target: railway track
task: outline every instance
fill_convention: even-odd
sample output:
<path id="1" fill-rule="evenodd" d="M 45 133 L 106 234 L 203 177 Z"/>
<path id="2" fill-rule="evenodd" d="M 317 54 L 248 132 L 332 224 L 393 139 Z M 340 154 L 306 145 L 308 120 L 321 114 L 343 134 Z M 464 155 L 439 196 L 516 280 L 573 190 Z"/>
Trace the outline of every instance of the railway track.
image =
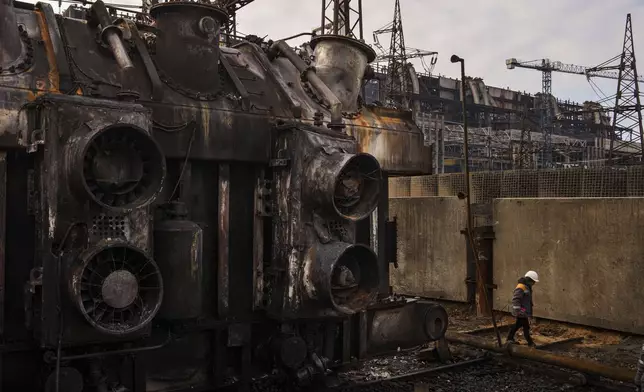
<path id="1" fill-rule="evenodd" d="M 486 355 L 479 358 L 458 361 L 447 365 L 437 365 L 381 379 L 365 381 L 353 381 L 345 379 L 341 385 L 329 387 L 320 384 L 301 389 L 294 388 L 283 380 L 260 380 L 253 385 L 252 392 L 302 391 L 329 392 L 364 392 L 368 391 L 379 392 L 474 392 L 495 391 L 548 392 L 560 391 L 581 392 L 633 392 L 632 386 L 615 384 L 603 380 L 589 379 L 575 373 L 526 361 L 505 360 L 495 355 Z"/>
<path id="2" fill-rule="evenodd" d="M 320 383 L 301 390 L 309 392 L 360 392 L 364 391 L 387 392 L 409 391 L 418 392 L 436 391 L 441 392 L 497 391 L 546 392 L 552 391 L 593 392 L 630 392 L 634 390 L 631 384 L 611 381 L 598 377 L 594 377 L 540 362 L 535 362 L 457 344 L 451 344 L 458 354 L 453 358 L 454 362 L 446 365 L 435 362 L 425 362 L 429 357 L 421 352 L 428 350 L 412 350 L 407 353 L 398 353 L 391 356 L 376 358 L 362 363 L 360 367 L 338 373 L 340 384 L 332 387 Z M 579 343 L 582 338 L 567 338 L 538 346 L 540 353 L 556 348 L 562 348 Z M 265 392 L 294 390 L 285 385 L 266 385 L 252 389 L 257 392 Z M 491 331 L 477 330 L 466 335 L 491 335 Z"/>
<path id="3" fill-rule="evenodd" d="M 499 361 L 492 357 L 484 357 L 479 359 L 459 362 L 445 366 L 430 368 L 392 377 L 387 379 L 345 385 L 332 389 L 339 392 L 361 392 L 365 391 L 384 392 L 422 392 L 435 391 L 439 392 L 499 391 L 546 392 L 554 391 L 589 392 L 610 392 L 633 391 L 632 387 L 618 386 L 595 380 L 590 385 L 591 381 L 574 374 L 555 369 L 549 369 L 531 364 L 510 364 Z"/>

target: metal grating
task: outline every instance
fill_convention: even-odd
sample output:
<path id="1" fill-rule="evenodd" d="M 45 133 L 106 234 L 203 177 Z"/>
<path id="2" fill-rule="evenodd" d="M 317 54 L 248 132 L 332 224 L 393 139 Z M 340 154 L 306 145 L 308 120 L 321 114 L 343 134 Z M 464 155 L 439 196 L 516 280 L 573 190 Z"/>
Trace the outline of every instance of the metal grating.
<path id="1" fill-rule="evenodd" d="M 90 229 L 90 235 L 96 239 L 117 239 L 128 240 L 130 237 L 130 228 L 128 220 L 122 216 L 113 216 L 102 213 L 94 217 L 92 221 L 92 225 Z"/>

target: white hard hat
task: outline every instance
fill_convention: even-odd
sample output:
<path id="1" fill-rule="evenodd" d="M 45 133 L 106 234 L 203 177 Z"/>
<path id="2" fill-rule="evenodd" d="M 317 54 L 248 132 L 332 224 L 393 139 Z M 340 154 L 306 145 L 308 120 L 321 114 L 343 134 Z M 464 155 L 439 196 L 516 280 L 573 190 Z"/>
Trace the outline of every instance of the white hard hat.
<path id="1" fill-rule="evenodd" d="M 530 278 L 531 279 L 535 282 L 539 282 L 539 280 L 537 272 L 533 271 L 528 271 L 525 275 L 526 278 Z"/>

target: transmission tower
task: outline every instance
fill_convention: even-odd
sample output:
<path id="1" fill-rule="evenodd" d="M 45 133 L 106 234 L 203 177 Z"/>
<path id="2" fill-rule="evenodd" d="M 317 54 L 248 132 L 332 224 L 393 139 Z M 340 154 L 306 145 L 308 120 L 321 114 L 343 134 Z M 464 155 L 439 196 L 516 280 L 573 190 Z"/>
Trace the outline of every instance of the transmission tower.
<path id="1" fill-rule="evenodd" d="M 623 47 L 618 67 L 619 75 L 612 128 L 613 134 L 610 140 L 609 163 L 618 165 L 638 162 L 642 163 L 642 152 L 643 130 L 640 95 L 632 29 L 631 14 L 627 15 Z M 615 159 L 618 154 L 631 158 L 627 161 Z M 601 69 L 613 69 L 616 67 L 605 66 Z"/>
<path id="2" fill-rule="evenodd" d="M 409 76 L 406 69 L 406 64 L 407 60 L 404 36 L 400 6 L 400 0 L 395 0 L 394 16 L 391 28 L 390 51 L 390 57 L 388 62 L 387 75 L 387 84 L 386 89 L 388 97 L 393 100 L 396 104 L 407 106 L 408 104 L 405 92 L 409 83 Z"/>
<path id="3" fill-rule="evenodd" d="M 543 134 L 542 164 L 544 168 L 550 168 L 553 164 L 553 153 L 552 136 L 554 128 L 553 120 L 552 89 L 552 73 L 549 69 L 542 72 L 542 85 L 541 108 L 540 124 Z"/>
<path id="4" fill-rule="evenodd" d="M 380 53 L 376 59 L 377 64 L 387 62 L 387 80 L 385 86 L 386 100 L 395 106 L 409 108 L 410 80 L 410 76 L 407 67 L 408 60 L 415 58 L 421 59 L 426 72 L 431 73 L 436 62 L 437 58 L 437 53 L 435 52 L 406 47 L 405 43 L 401 12 L 400 1 L 396 0 L 395 4 L 393 21 L 380 29 L 373 32 L 374 44 Z M 391 34 L 389 51 L 385 51 L 380 43 L 379 36 L 383 34 Z M 430 63 L 428 66 L 423 59 L 426 57 L 431 57 Z"/>
<path id="5" fill-rule="evenodd" d="M 363 35 L 362 6 L 362 0 L 333 0 L 322 0 L 322 22 L 320 28 L 315 30 L 322 35 L 338 35 L 356 39 L 360 41 L 364 41 Z"/>

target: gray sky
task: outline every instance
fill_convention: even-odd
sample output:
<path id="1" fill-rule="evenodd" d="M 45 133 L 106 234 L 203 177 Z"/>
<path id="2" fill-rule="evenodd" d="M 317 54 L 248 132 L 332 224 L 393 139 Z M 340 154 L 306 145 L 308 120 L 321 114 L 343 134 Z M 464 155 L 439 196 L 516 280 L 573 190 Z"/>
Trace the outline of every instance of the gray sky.
<path id="1" fill-rule="evenodd" d="M 514 57 L 523 60 L 547 58 L 580 65 L 594 66 L 621 53 L 626 16 L 630 12 L 632 16 L 635 39 L 636 56 L 640 59 L 640 73 L 644 74 L 644 0 L 400 0 L 406 46 L 436 51 L 440 54 L 434 72 L 457 78 L 460 71 L 457 65 L 449 63 L 449 57 L 455 53 L 466 59 L 467 75 L 482 77 L 487 84 L 535 93 L 541 91 L 541 72 L 525 69 L 507 70 L 504 59 Z M 237 30 L 275 39 L 290 36 L 320 25 L 321 0 L 257 0 L 240 11 Z M 553 93 L 562 99 L 579 101 L 599 99 L 584 76 L 553 73 Z M 365 40 L 373 44 L 372 32 L 393 20 L 394 0 L 363 0 Z M 597 84 L 609 96 L 616 92 L 616 80 L 598 80 Z M 383 46 L 388 47 L 388 37 L 382 37 Z"/>
<path id="2" fill-rule="evenodd" d="M 466 59 L 466 74 L 483 78 L 488 85 L 535 93 L 541 91 L 541 74 L 537 71 L 524 69 L 506 70 L 505 59 L 513 57 L 523 60 L 547 59 L 588 66 L 596 65 L 619 54 L 622 46 L 626 14 L 632 14 L 636 53 L 640 66 L 640 73 L 644 75 L 644 0 L 401 0 L 402 14 L 406 46 L 439 52 L 439 57 L 434 72 L 452 77 L 458 77 L 459 67 L 449 62 L 449 57 L 455 53 Z M 278 39 L 309 30 L 320 25 L 321 0 L 257 0 L 240 11 L 238 18 L 238 31 Z M 553 73 L 553 93 L 561 99 L 569 99 L 580 102 L 599 99 L 584 76 Z M 363 0 L 365 41 L 373 44 L 372 32 L 390 22 L 393 17 L 394 0 Z M 617 81 L 598 79 L 596 83 L 606 95 L 614 95 Z M 108 3 L 141 3 L 136 0 L 104 0 Z M 388 47 L 389 37 L 381 37 L 382 46 Z"/>

